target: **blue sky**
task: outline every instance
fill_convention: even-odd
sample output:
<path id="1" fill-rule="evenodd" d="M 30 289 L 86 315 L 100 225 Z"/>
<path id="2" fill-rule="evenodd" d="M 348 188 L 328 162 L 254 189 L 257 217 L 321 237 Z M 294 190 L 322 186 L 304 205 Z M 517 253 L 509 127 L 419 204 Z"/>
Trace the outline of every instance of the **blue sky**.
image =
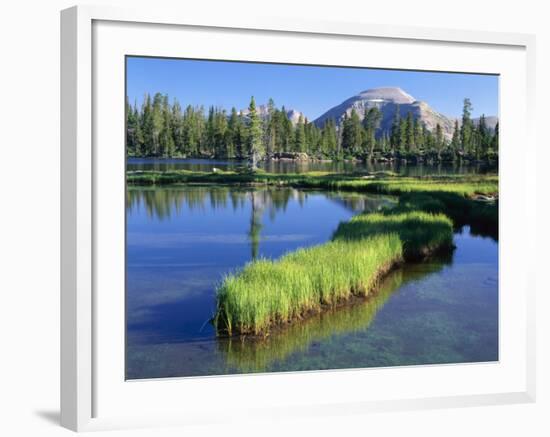
<path id="1" fill-rule="evenodd" d="M 304 66 L 176 59 L 129 57 L 127 61 L 127 94 L 132 104 L 137 101 L 140 106 L 144 94 L 160 92 L 169 95 L 170 99 L 177 98 L 182 106 L 192 105 L 217 106 L 229 109 L 234 106 L 238 109 L 246 108 L 253 94 L 258 104 L 266 103 L 269 97 L 273 98 L 277 107 L 283 106 L 301 111 L 312 121 L 327 110 L 348 98 L 366 89 L 387 86 L 398 86 L 418 100 L 426 101 L 435 110 L 449 116 L 460 116 L 462 109 L 463 98 L 469 97 L 473 105 L 473 116 L 486 115 L 498 115 L 498 76 L 487 75 L 351 68 Z"/>

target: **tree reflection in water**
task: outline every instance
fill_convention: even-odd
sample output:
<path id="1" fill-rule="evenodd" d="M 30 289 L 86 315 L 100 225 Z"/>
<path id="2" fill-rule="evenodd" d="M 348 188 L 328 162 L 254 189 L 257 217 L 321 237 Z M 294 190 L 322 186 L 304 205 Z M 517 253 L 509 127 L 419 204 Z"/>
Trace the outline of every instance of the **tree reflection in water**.
<path id="1" fill-rule="evenodd" d="M 271 187 L 258 189 L 221 186 L 182 186 L 180 187 L 128 187 L 126 201 L 126 207 L 128 212 L 141 207 L 145 208 L 149 217 L 160 220 L 170 220 L 184 216 L 186 210 L 226 209 L 229 205 L 234 211 L 245 209 L 250 203 L 250 215 L 248 237 L 251 247 L 251 259 L 257 259 L 259 255 L 259 249 L 264 213 L 267 212 L 270 219 L 274 220 L 278 213 L 285 211 L 291 199 L 295 199 L 302 208 L 308 196 L 321 194 L 317 191 L 298 190 L 291 188 L 275 188 Z M 323 192 L 322 194 L 334 202 L 353 212 L 373 211 L 392 204 L 396 202 L 390 197 L 372 196 L 357 193 Z"/>

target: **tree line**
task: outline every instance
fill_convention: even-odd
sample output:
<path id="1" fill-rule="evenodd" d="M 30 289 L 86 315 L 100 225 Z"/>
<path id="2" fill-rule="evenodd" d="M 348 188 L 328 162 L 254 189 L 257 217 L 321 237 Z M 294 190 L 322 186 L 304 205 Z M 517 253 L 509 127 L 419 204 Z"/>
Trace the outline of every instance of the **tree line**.
<path id="1" fill-rule="evenodd" d="M 228 113 L 224 108 L 212 107 L 206 109 L 189 105 L 184 110 L 176 99 L 171 104 L 167 95 L 157 93 L 152 97 L 146 94 L 140 108 L 136 103 L 132 106 L 126 99 L 126 142 L 128 157 L 206 157 L 228 159 L 248 159 L 254 167 L 258 161 L 284 153 L 304 153 L 313 158 L 338 160 L 343 159 L 381 160 L 392 158 L 442 160 L 454 161 L 464 159 L 479 160 L 496 158 L 498 153 L 498 123 L 494 130 L 489 129 L 483 115 L 476 124 L 471 118 L 472 106 L 470 99 L 465 99 L 461 123 L 456 120 L 452 139 L 447 139 L 440 124 L 431 130 L 410 112 L 404 118 L 397 106 L 391 128 L 384 131 L 380 128 L 382 113 L 377 107 L 367 108 L 362 116 L 354 109 L 344 117 L 338 127 L 334 119 L 328 119 L 322 127 L 318 127 L 301 115 L 295 123 L 290 120 L 284 106 L 277 108 L 272 98 L 261 115 L 252 96 L 247 112 L 239 112 L 234 106 Z"/>

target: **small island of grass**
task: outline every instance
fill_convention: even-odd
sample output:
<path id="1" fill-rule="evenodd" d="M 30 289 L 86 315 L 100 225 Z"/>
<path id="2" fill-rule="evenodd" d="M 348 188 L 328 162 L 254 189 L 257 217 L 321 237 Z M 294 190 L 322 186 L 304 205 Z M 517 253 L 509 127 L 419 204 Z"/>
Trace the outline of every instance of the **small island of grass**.
<path id="1" fill-rule="evenodd" d="M 397 265 L 408 259 L 415 259 L 429 254 L 436 250 L 452 248 L 452 221 L 444 215 L 414 211 L 398 213 L 379 213 L 360 215 L 339 226 L 331 242 L 290 253 L 277 260 L 260 260 L 251 262 L 239 273 L 226 277 L 218 290 L 216 315 L 214 322 L 218 331 L 228 334 L 266 334 L 272 327 L 303 318 L 309 314 L 321 311 L 325 307 L 333 307 L 354 297 L 365 297 L 374 292 L 381 278 Z"/>

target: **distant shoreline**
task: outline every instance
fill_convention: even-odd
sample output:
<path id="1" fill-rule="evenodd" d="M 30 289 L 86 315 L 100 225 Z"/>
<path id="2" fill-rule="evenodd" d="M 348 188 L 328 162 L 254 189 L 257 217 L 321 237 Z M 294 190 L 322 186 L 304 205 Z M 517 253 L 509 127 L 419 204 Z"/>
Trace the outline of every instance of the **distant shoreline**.
<path id="1" fill-rule="evenodd" d="M 389 157 L 381 156 L 370 159 L 363 159 L 353 158 L 339 159 L 321 158 L 306 155 L 301 157 L 292 157 L 286 156 L 278 157 L 274 156 L 268 157 L 259 162 L 278 162 L 301 163 L 346 163 L 390 165 L 423 165 L 434 166 L 443 165 L 447 166 L 468 165 L 484 165 L 491 167 L 498 168 L 498 160 L 476 160 L 468 158 L 464 158 L 460 160 L 428 160 L 422 157 L 412 155 L 408 157 Z M 239 158 L 235 157 L 229 158 L 210 156 L 189 156 L 185 157 L 181 156 L 166 157 L 158 156 L 127 156 L 127 161 L 133 160 L 156 161 L 174 161 L 181 162 L 198 160 L 201 161 L 209 161 L 213 163 L 241 163 L 246 166 L 248 160 L 245 158 Z"/>

